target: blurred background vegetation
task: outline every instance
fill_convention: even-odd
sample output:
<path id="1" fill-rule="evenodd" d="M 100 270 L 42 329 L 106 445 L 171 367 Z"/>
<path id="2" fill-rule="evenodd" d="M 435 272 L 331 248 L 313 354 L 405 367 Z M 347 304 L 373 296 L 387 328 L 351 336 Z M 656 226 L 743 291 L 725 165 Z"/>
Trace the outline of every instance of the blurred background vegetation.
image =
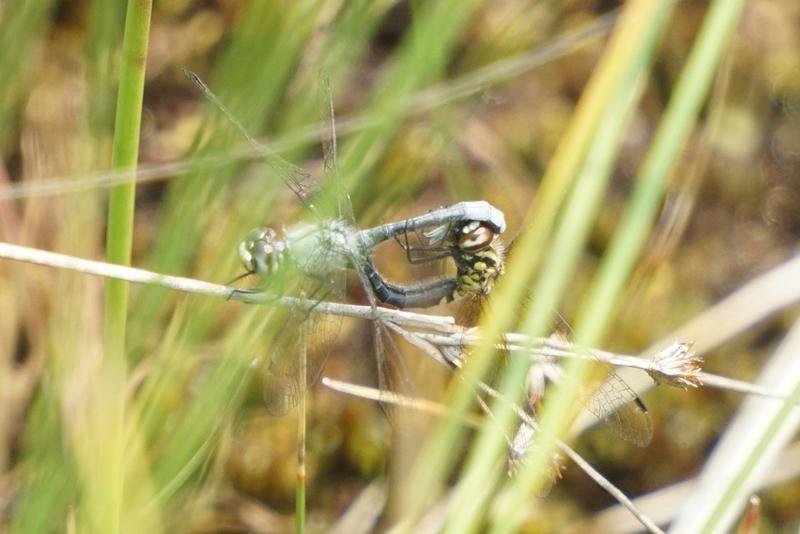
<path id="1" fill-rule="evenodd" d="M 282 155 L 324 180 L 321 147 L 326 131 L 321 71 L 330 77 L 339 129 L 338 167 L 361 227 L 402 218 L 465 199 L 486 199 L 506 212 L 510 239 L 524 227 L 528 210 L 619 19 L 620 4 L 607 1 L 494 1 L 173 0 L 154 3 L 146 68 L 139 174 L 149 180 L 138 185 L 132 265 L 224 284 L 240 272 L 235 250 L 248 228 L 259 225 L 281 226 L 296 220 L 300 208 L 283 183 L 246 154 L 247 145 L 184 77 L 183 67 L 199 74 L 251 133 L 269 141 Z M 125 480 L 124 531 L 279 532 L 291 530 L 295 484 L 295 417 L 270 418 L 262 405 L 257 357 L 266 355 L 275 326 L 268 309 L 133 286 L 127 338 L 126 427 L 117 429 L 128 450 L 121 473 L 94 473 L 94 453 L 106 444 L 88 425 L 102 350 L 102 280 L 4 261 L 0 272 L 0 531 L 35 532 L 96 530 L 90 500 L 103 498 L 95 477 Z M 796 251 L 800 219 L 800 10 L 795 0 L 749 0 L 665 195 L 658 221 L 618 306 L 602 348 L 634 354 Z M 16 189 L 20 198 L 0 200 L 0 240 L 88 258 L 103 258 L 112 135 L 125 9 L 124 2 L 9 0 L 0 4 L 0 186 Z M 438 420 L 417 414 L 391 425 L 378 405 L 317 387 L 311 389 L 308 411 L 308 519 L 310 531 L 332 528 L 361 496 L 357 526 L 382 531 L 402 517 L 408 494 L 428 491 L 404 485 L 421 442 Z M 656 428 L 651 446 L 637 450 L 600 427 L 580 437 L 575 446 L 590 462 L 633 497 L 696 475 L 742 395 L 709 390 L 683 392 L 662 387 L 644 396 Z M 573 321 L 618 223 L 657 127 L 708 10 L 708 1 L 675 1 L 638 104 L 629 118 L 601 208 L 559 313 Z M 561 532 L 579 527 L 614 501 L 579 470 L 571 466 L 545 499 L 530 496 L 532 509 L 521 527 L 533 532 Z M 796 314 L 787 312 L 706 356 L 706 371 L 752 380 Z M 358 383 L 377 383 L 369 324 L 346 320 L 324 374 Z M 764 529 L 786 530 L 800 519 L 800 485 L 793 481 L 762 493 Z M 439 400 L 450 375 L 408 347 L 400 346 L 419 395 Z M 398 247 L 380 249 L 380 271 L 401 282 L 438 273 L 409 267 Z M 471 434 L 449 450 L 458 467 L 469 452 Z M 365 303 L 364 291 L 351 276 L 347 301 Z M 453 315 L 456 304 L 435 311 Z"/>

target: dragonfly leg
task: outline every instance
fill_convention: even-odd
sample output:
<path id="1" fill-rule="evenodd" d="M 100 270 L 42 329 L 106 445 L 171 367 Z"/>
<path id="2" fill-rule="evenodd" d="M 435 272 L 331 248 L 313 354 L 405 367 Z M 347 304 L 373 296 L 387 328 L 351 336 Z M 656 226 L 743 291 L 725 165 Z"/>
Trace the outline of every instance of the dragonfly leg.
<path id="1" fill-rule="evenodd" d="M 268 295 L 264 288 L 236 288 L 232 287 L 226 297 L 226 300 L 230 300 L 236 295 Z M 267 296 L 265 300 L 277 300 L 281 298 L 281 295 L 275 294 L 276 295 Z"/>
<path id="2" fill-rule="evenodd" d="M 440 246 L 411 245 L 408 238 L 409 230 L 408 221 L 404 230 L 401 234 L 403 235 L 403 239 L 400 238 L 400 234 L 395 234 L 393 237 L 395 240 L 406 253 L 406 258 L 409 264 L 421 264 L 439 260 L 453 255 L 450 247 Z M 426 255 L 414 256 L 412 252 L 419 252 L 436 253 Z M 418 236 L 419 234 L 416 228 L 411 228 Z M 419 238 L 420 242 L 423 239 Z"/>

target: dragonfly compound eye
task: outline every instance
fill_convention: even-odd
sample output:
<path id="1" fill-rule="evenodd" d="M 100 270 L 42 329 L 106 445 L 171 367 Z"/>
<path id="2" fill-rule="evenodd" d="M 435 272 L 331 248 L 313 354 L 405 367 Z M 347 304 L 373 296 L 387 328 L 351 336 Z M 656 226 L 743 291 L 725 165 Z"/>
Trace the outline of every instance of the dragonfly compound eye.
<path id="1" fill-rule="evenodd" d="M 473 221 L 462 228 L 458 241 L 458 247 L 465 252 L 476 252 L 484 250 L 490 247 L 495 237 L 495 232 L 484 223 Z"/>
<path id="2" fill-rule="evenodd" d="M 248 272 L 257 274 L 261 276 L 268 275 L 277 269 L 282 259 L 283 253 L 285 249 L 282 242 L 278 240 L 276 232 L 270 228 L 255 228 L 249 232 L 244 241 L 240 242 L 239 251 L 240 259 Z"/>

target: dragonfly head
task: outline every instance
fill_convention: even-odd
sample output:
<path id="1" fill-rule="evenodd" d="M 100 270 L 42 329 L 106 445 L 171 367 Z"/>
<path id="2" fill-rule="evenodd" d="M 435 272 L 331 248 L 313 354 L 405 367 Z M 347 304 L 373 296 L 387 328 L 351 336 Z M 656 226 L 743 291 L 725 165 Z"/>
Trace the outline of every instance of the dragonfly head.
<path id="1" fill-rule="evenodd" d="M 239 257 L 248 273 L 256 274 L 262 277 L 269 275 L 278 269 L 283 260 L 286 249 L 285 243 L 277 238 L 277 233 L 272 228 L 260 227 L 251 230 L 240 244 L 239 249 Z"/>
<path id="2" fill-rule="evenodd" d="M 457 246 L 461 251 L 471 253 L 479 252 L 487 249 L 491 246 L 498 234 L 487 222 L 471 221 L 466 223 L 458 229 Z"/>

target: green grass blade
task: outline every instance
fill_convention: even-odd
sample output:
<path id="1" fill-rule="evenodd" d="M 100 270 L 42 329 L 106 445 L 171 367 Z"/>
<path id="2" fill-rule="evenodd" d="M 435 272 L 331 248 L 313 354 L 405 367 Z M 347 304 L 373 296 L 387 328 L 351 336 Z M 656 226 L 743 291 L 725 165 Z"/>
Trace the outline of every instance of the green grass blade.
<path id="1" fill-rule="evenodd" d="M 93 454 L 87 450 L 82 458 L 90 464 L 81 466 L 86 478 L 85 519 L 92 530 L 111 533 L 120 531 L 123 503 L 125 440 L 125 387 L 126 381 L 125 344 L 128 304 L 128 284 L 118 281 L 107 280 L 104 318 L 104 356 L 100 371 L 101 385 L 97 393 L 97 406 L 88 430 L 95 432 L 93 439 L 83 441 L 88 449 L 99 447 Z M 128 1 L 123 41 L 112 156 L 112 169 L 136 169 L 138 156 L 145 69 L 152 3 L 148 1 L 132 1 Z M 106 255 L 109 262 L 130 265 L 136 183 L 131 182 L 114 187 L 110 193 Z"/>
<path id="2" fill-rule="evenodd" d="M 602 341 L 613 314 L 614 305 L 639 255 L 657 214 L 666 184 L 694 123 L 702 103 L 706 96 L 739 13 L 733 2 L 716 3 L 707 16 L 706 24 L 698 39 L 690 59 L 679 80 L 669 107 L 642 168 L 631 202 L 609 251 L 606 255 L 585 304 L 576 321 L 575 338 L 580 345 L 593 346 Z M 543 433 L 563 425 L 564 416 L 575 401 L 575 392 L 558 387 L 555 394 L 549 398 L 542 416 Z M 574 376 L 584 376 L 589 371 L 584 363 L 577 360 L 570 362 L 569 371 Z M 519 496 L 516 506 L 518 511 L 523 504 L 525 494 L 514 493 Z M 546 447 L 542 455 L 549 456 Z M 507 520 L 499 524 L 511 525 Z"/>
<path id="3" fill-rule="evenodd" d="M 415 11 L 411 28 L 380 77 L 373 92 L 373 97 L 364 107 L 364 113 L 369 116 L 380 117 L 380 121 L 370 125 L 343 143 L 340 159 L 340 174 L 346 182 L 345 189 L 354 192 L 355 213 L 363 212 L 366 205 L 371 207 L 367 220 L 379 217 L 385 210 L 386 204 L 382 194 L 387 185 L 371 178 L 376 175 L 377 165 L 382 159 L 390 142 L 394 137 L 409 112 L 404 105 L 419 89 L 441 77 L 453 55 L 457 44 L 472 17 L 483 4 L 478 0 L 424 3 Z"/>
<path id="4" fill-rule="evenodd" d="M 0 56 L 0 80 L 4 80 L 0 87 L 0 152 L 4 150 L 14 129 L 18 105 L 29 79 L 29 74 L 26 69 L 33 46 L 40 39 L 56 3 L 52 0 L 12 0 L 4 4 L 0 24 L 0 50 L 4 51 Z"/>
<path id="5" fill-rule="evenodd" d="M 75 481 L 75 466 L 65 449 L 52 446 L 63 439 L 58 403 L 54 397 L 51 380 L 42 390 L 34 401 L 31 408 L 31 420 L 28 425 L 24 441 L 24 471 L 14 512 L 11 518 L 9 532 L 24 534 L 31 532 L 51 532 L 63 530 L 63 522 L 76 492 Z"/>
<path id="6" fill-rule="evenodd" d="M 627 91 L 646 61 L 631 64 L 627 58 L 634 51 L 646 51 L 647 46 L 631 47 L 630 42 L 640 43 L 657 37 L 659 24 L 663 23 L 664 13 L 657 11 L 648 17 L 632 9 L 637 16 L 630 16 L 636 22 L 619 29 L 618 45 L 611 45 L 627 59 L 621 61 L 604 61 L 587 89 L 585 98 L 579 105 L 576 116 L 543 180 L 536 202 L 529 213 L 529 221 L 511 260 L 506 278 L 502 280 L 496 291 L 497 302 L 485 325 L 490 333 L 509 328 L 519 294 L 527 293 L 527 281 L 538 262 L 546 238 L 551 228 L 555 226 L 554 220 L 564 197 L 568 191 L 593 137 L 601 131 L 602 111 L 607 109 L 611 101 L 618 93 L 625 94 L 623 80 L 628 80 Z M 487 473 L 491 473 L 503 443 L 496 426 L 492 425 L 485 432 L 471 454 L 463 484 L 457 490 L 457 495 L 467 501 L 470 495 L 480 495 L 471 489 L 479 479 L 485 484 Z M 448 423 L 430 444 L 428 454 L 418 466 L 424 480 L 416 482 L 427 488 L 446 469 L 448 444 L 459 440 L 461 432 L 454 421 Z M 468 385 L 482 375 L 494 352 L 491 342 L 487 341 L 473 352 L 466 370 L 468 378 L 464 381 L 467 386 L 459 389 L 453 404 L 456 413 L 463 413 L 473 401 L 473 393 Z M 480 506 L 471 501 L 464 509 L 470 509 L 461 523 L 475 529 Z M 517 370 L 517 383 L 525 373 Z"/>
<path id="7" fill-rule="evenodd" d="M 205 81 L 232 113 L 252 135 L 257 135 L 274 115 L 284 90 L 316 23 L 315 16 L 321 0 L 304 0 L 300 2 L 286 2 L 285 8 L 279 9 L 270 2 L 251 2 L 241 13 L 230 42 L 222 53 L 213 73 Z M 209 228 L 219 228 L 219 221 L 209 219 L 209 213 L 225 214 L 229 200 L 228 194 L 241 164 L 210 170 L 200 169 L 171 183 L 165 200 L 160 208 L 159 231 L 146 263 L 148 267 L 161 272 L 186 273 L 192 259 Z M 258 193 L 247 196 L 246 201 L 236 209 L 236 219 L 224 229 L 232 252 L 246 230 L 264 222 L 256 222 L 273 208 L 276 196 L 286 190 L 278 177 L 268 173 L 259 184 Z M 161 289 L 142 290 L 134 306 L 136 320 L 131 324 L 132 337 L 144 340 L 162 318 L 170 300 Z M 208 137 L 189 157 L 223 153 L 233 147 L 247 144 L 210 106 Z M 197 274 L 201 278 L 218 280 L 224 270 L 229 273 L 235 254 L 217 256 L 218 261 Z M 218 316 L 218 307 L 213 306 L 196 316 L 197 338 L 202 338 Z M 264 54 L 253 54 L 251 50 L 262 50 Z"/>

